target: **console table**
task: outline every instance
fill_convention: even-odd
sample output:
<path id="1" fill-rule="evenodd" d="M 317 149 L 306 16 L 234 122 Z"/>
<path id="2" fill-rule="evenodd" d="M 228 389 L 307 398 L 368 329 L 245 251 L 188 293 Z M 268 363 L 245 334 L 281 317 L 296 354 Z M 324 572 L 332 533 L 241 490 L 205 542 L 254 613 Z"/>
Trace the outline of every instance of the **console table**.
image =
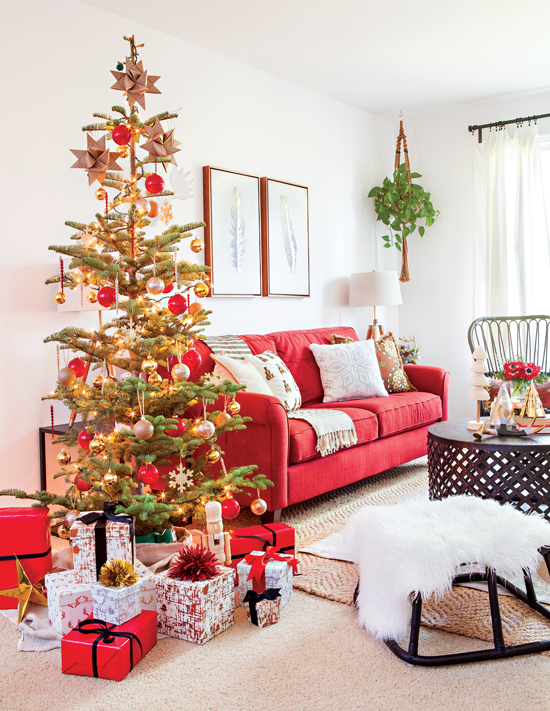
<path id="1" fill-rule="evenodd" d="M 440 422 L 431 426 L 428 431 L 429 498 L 438 500 L 450 496 L 469 494 L 493 499 L 501 503 L 509 503 L 526 513 L 537 512 L 550 522 L 550 435 L 542 434 L 527 436 L 484 436 L 482 440 L 474 439 L 473 432 L 467 430 L 467 419 Z"/>

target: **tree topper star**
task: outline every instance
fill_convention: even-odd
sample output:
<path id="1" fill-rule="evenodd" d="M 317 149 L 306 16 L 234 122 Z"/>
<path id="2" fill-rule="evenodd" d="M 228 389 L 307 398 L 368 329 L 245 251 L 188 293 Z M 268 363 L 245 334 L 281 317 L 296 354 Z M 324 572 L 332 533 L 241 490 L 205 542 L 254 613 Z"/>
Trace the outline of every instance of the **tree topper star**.
<path id="1" fill-rule="evenodd" d="M 18 626 L 25 616 L 29 602 L 34 602 L 44 606 L 48 605 L 47 599 L 45 595 L 44 578 L 42 578 L 35 583 L 31 583 L 29 577 L 23 569 L 17 557 L 16 558 L 16 564 L 18 580 L 18 586 L 14 588 L 0 591 L 0 595 L 19 599 L 18 610 Z"/>
<path id="2" fill-rule="evenodd" d="M 111 70 L 111 72 L 117 81 L 111 88 L 117 90 L 123 91 L 129 103 L 137 102 L 144 110 L 146 107 L 144 93 L 150 93 L 161 94 L 160 90 L 154 84 L 161 76 L 147 76 L 147 72 L 143 68 L 143 63 L 141 60 L 135 65 L 128 57 L 125 63 L 127 71 L 123 72 Z"/>

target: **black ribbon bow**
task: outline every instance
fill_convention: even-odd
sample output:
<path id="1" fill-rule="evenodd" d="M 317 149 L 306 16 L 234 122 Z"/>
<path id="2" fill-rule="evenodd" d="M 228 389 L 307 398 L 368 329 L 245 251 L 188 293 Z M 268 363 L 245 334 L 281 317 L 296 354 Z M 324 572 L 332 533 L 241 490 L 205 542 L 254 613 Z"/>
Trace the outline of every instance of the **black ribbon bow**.
<path id="1" fill-rule="evenodd" d="M 254 624 L 258 626 L 258 622 L 256 606 L 259 601 L 266 600 L 274 600 L 278 597 L 280 597 L 280 589 L 273 588 L 269 588 L 262 593 L 258 593 L 253 590 L 248 590 L 243 601 L 244 603 L 248 602 L 249 606 L 251 621 Z"/>
<path id="2" fill-rule="evenodd" d="M 115 510 L 118 505 L 124 505 L 121 501 L 104 502 L 103 512 L 92 512 L 79 516 L 79 520 L 88 525 L 95 523 L 95 542 L 96 564 L 96 574 L 98 578 L 102 567 L 107 561 L 106 521 L 128 524 L 129 528 L 129 533 L 132 550 L 132 563 L 134 563 L 134 546 L 135 532 L 133 518 L 129 515 L 125 513 L 119 514 L 115 514 Z"/>
<path id="3" fill-rule="evenodd" d="M 130 639 L 130 672 L 134 667 L 133 651 L 133 643 L 134 639 L 138 643 L 141 650 L 141 654 L 143 657 L 143 649 L 140 641 L 137 635 L 129 632 L 114 631 L 115 625 L 109 626 L 104 620 L 89 619 L 79 622 L 75 630 L 83 634 L 95 634 L 97 636 L 92 645 L 92 665 L 94 677 L 99 678 L 97 660 L 97 647 L 99 643 L 111 644 L 119 637 Z M 96 625 L 93 628 L 87 629 L 89 625 Z"/>

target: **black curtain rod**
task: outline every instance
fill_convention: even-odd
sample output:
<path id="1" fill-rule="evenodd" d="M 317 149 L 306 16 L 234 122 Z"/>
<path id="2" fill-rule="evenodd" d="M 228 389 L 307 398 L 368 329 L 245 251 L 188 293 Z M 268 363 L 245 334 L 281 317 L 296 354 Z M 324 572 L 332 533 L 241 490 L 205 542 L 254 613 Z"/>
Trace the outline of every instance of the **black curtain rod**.
<path id="1" fill-rule="evenodd" d="M 547 114 L 536 115 L 504 121 L 500 121 L 481 125 L 472 125 L 468 126 L 469 133 L 474 133 L 477 129 L 478 133 L 478 142 L 482 143 L 482 129 L 495 127 L 501 130 L 505 125 L 514 124 L 521 124 L 525 122 L 537 121 L 537 119 L 550 117 L 550 113 L 545 113 Z"/>

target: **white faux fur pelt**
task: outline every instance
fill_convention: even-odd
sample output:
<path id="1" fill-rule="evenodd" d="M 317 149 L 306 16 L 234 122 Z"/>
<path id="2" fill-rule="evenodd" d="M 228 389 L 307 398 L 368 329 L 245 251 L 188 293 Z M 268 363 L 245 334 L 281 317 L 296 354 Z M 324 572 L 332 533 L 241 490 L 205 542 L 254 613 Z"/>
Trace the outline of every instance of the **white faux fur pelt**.
<path id="1" fill-rule="evenodd" d="M 345 529 L 346 551 L 359 568 L 360 582 L 357 604 L 360 624 L 379 640 L 400 639 L 406 634 L 411 614 L 411 593 L 420 593 L 425 601 L 432 595 L 440 597 L 450 590 L 458 567 L 464 563 L 478 563 L 495 570 L 496 574 L 508 579 L 521 574 L 523 568 L 535 572 L 542 558 L 537 549 L 550 543 L 550 525 L 537 515 L 525 515 L 511 506 L 471 496 L 462 495 L 438 501 L 410 501 L 388 506 L 367 506 L 356 513 L 348 522 Z"/>

